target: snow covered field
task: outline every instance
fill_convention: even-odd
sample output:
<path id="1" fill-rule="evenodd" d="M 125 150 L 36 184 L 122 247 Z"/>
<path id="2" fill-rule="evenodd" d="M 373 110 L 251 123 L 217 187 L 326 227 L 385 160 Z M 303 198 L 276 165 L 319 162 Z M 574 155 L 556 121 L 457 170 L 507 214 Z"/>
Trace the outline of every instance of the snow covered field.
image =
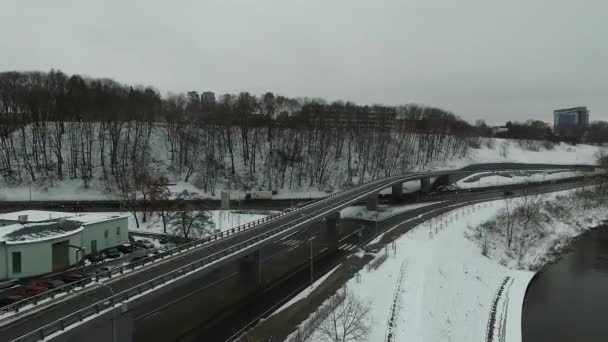
<path id="1" fill-rule="evenodd" d="M 483 256 L 481 242 L 476 236 L 481 225 L 492 220 L 507 206 L 513 208 L 517 205 L 523 203 L 523 199 L 500 200 L 470 206 L 452 211 L 432 223 L 426 222 L 417 226 L 380 253 L 389 255 L 388 259 L 376 270 L 364 269 L 345 286 L 363 301 L 370 303 L 373 322 L 367 341 L 385 341 L 390 331 L 393 335 L 393 341 L 486 341 L 488 334 L 492 336 L 492 341 L 501 341 L 500 336 L 509 342 L 521 342 L 521 311 L 527 286 L 534 273 L 526 270 L 534 265 L 543 264 L 556 245 L 567 243 L 569 239 L 600 223 L 608 217 L 602 206 L 584 205 L 579 198 L 574 197 L 576 190 L 568 190 L 542 195 L 542 199 L 553 205 L 543 209 L 539 222 L 546 231 L 533 243 L 524 247 L 525 253 L 520 254 L 505 250 L 504 245 L 495 242 L 501 237 L 493 236 L 489 249 L 488 257 Z M 317 331 L 308 341 L 318 341 L 322 337 Z M 391 315 L 396 323 L 391 328 L 388 323 Z M 562 211 L 562 216 L 553 212 Z M 493 307 L 496 313 L 491 315 Z"/>
<path id="2" fill-rule="evenodd" d="M 532 272 L 512 270 L 482 255 L 480 247 L 467 237 L 473 227 L 493 217 L 504 205 L 501 200 L 451 211 L 431 226 L 428 222 L 418 226 L 397 240 L 394 246 L 387 249 L 390 256 L 377 270 L 362 270 L 360 279 L 351 279 L 346 286 L 362 300 L 370 302 L 373 322 L 367 341 L 384 341 L 388 332 L 388 322 L 394 299 L 398 300 L 394 341 L 485 341 L 491 309 L 499 288 L 507 280 L 508 285 L 496 303 L 499 310 L 497 315 L 498 323 L 502 322 L 504 303 L 509 302 L 506 341 L 520 341 L 521 308 L 527 285 L 532 276 Z M 319 341 L 320 335 L 313 335 L 308 341 Z M 400 293 L 394 293 L 398 287 Z M 496 327 L 494 334 L 499 333 Z"/>
<path id="3" fill-rule="evenodd" d="M 414 168 L 412 172 L 431 170 L 460 168 L 471 164 L 501 162 L 542 163 L 577 164 L 595 164 L 600 147 L 588 145 L 579 145 L 573 146 L 562 143 L 549 150 L 542 147 L 537 151 L 532 151 L 522 148 L 518 142 L 504 139 L 493 139 L 493 144 L 490 148 L 485 142 L 477 149 L 471 148 L 465 157 L 457 159 L 451 159 L 433 162 L 423 169 Z M 91 200 L 114 199 L 112 194 L 104 191 L 103 182 L 94 178 L 89 188 L 85 188 L 80 179 L 59 181 L 55 180 L 55 186 L 33 184 L 31 188 L 31 200 Z M 0 184 L 0 201 L 17 201 L 30 199 L 30 184 Z M 173 177 L 172 182 L 176 185 L 170 186 L 170 191 L 176 194 L 184 190 L 197 193 L 200 197 L 219 198 L 221 189 L 228 190 L 224 184 L 218 184 L 215 194 L 207 193 L 195 186 L 193 182 L 185 182 L 177 177 Z M 317 198 L 327 196 L 326 192 L 316 187 L 310 189 L 304 185 L 303 189 L 297 190 L 279 189 L 279 193 L 272 197 L 280 199 L 287 198 Z M 151 142 L 152 154 L 159 160 L 164 160 L 166 152 L 166 147 L 159 138 Z M 245 191 L 232 190 L 232 198 L 244 198 Z M 418 185 L 413 183 L 405 188 L 405 192 L 414 191 Z M 342 170 L 344 165 L 338 165 Z"/>
<path id="4" fill-rule="evenodd" d="M 589 176 L 596 174 L 601 171 L 593 172 L 581 172 L 559 171 L 543 171 L 531 172 L 522 171 L 518 172 L 482 173 L 475 174 L 460 180 L 445 188 L 456 189 L 464 189 L 479 188 L 505 185 L 522 184 L 534 182 L 539 182 L 563 179 L 584 176 L 582 175 Z"/>

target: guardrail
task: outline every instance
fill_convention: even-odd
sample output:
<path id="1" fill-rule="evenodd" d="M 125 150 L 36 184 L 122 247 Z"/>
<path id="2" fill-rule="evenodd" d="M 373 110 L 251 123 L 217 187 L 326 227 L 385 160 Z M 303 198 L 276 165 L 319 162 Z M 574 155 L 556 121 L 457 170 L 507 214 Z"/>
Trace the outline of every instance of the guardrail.
<path id="1" fill-rule="evenodd" d="M 149 280 L 74 313 L 14 340 L 20 342 L 37 341 L 68 326 L 100 312 L 112 306 L 112 303 L 123 302 L 146 291 L 154 289 L 167 282 L 194 271 L 251 246 L 312 219 L 327 211 L 326 206 L 307 214 L 303 217 L 297 217 L 292 221 L 273 229 L 267 231 L 215 253 L 168 272 L 153 279 Z M 458 173 L 458 171 L 445 171 L 418 175 L 403 175 L 390 177 L 372 181 L 355 188 L 334 193 L 320 200 L 302 206 L 295 210 L 284 211 L 226 231 L 174 248 L 164 253 L 148 257 L 132 263 L 127 266 L 120 266 L 107 271 L 65 286 L 64 292 L 69 292 L 78 287 L 84 287 L 93 280 L 97 281 L 130 271 L 156 261 L 223 239 L 260 226 L 279 217 L 295 213 L 302 209 L 317 205 L 348 193 L 355 192 L 355 194 L 339 200 L 335 208 L 339 208 L 346 203 L 364 198 L 379 189 L 371 186 L 375 184 L 382 184 L 381 187 L 386 187 L 397 181 L 403 181 L 414 180 L 418 177 L 435 177 L 451 173 Z M 29 298 L 35 304 L 49 297 L 54 298 L 58 293 L 49 292 Z M 30 301 L 20 306 L 15 306 L 18 302 L 5 307 L 18 311 L 20 307 L 33 303 Z M 470 173 L 470 171 L 460 171 L 464 173 Z"/>
<path id="2" fill-rule="evenodd" d="M 295 219 L 294 221 L 262 233 L 242 242 L 236 244 L 230 247 L 173 270 L 169 272 L 128 289 L 75 312 L 43 327 L 29 333 L 18 338 L 12 341 L 23 342 L 30 342 L 43 340 L 47 337 L 87 318 L 101 313 L 105 310 L 114 307 L 116 303 L 121 303 L 161 286 L 168 282 L 196 271 L 203 267 L 257 244 L 282 232 L 284 232 L 310 220 L 320 213 L 327 211 L 327 208 L 320 208 L 304 217 Z M 362 195 L 358 194 L 344 199 L 339 202 L 338 206 L 348 203 L 352 200 L 368 196 L 368 192 Z M 337 193 L 329 196 L 328 199 L 338 197 Z M 390 184 L 386 179 L 381 180 Z"/>
<path id="3" fill-rule="evenodd" d="M 319 200 L 313 201 L 306 204 L 295 209 L 291 208 L 239 226 L 175 247 L 166 251 L 131 262 L 127 266 L 123 265 L 112 268 L 110 270 L 98 273 L 69 284 L 64 285 L 24 299 L 0 308 L 0 313 L 5 312 L 18 312 L 23 308 L 29 305 L 35 305 L 47 299 L 53 299 L 59 295 L 72 293 L 86 287 L 91 282 L 124 274 L 137 268 L 151 264 L 159 260 L 162 260 L 211 243 L 260 226 L 273 220 L 312 206 L 319 204 L 349 192 L 362 189 L 358 187 L 333 193 Z M 362 187 L 388 180 L 398 176 L 371 181 L 362 185 Z"/>

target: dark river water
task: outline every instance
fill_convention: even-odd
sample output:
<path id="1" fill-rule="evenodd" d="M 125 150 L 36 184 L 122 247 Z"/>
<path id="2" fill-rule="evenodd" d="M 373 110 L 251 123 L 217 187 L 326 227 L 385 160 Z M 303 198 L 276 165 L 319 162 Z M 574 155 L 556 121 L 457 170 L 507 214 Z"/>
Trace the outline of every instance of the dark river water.
<path id="1" fill-rule="evenodd" d="M 608 342 L 608 228 L 597 228 L 583 235 L 574 245 L 573 250 L 565 255 L 557 263 L 546 266 L 530 285 L 525 299 L 522 322 L 523 342 Z"/>

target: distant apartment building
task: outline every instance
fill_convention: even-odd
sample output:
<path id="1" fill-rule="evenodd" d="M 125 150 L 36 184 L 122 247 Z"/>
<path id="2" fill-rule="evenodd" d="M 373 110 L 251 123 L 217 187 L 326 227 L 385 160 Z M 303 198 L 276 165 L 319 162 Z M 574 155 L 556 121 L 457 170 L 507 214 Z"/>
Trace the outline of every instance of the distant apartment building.
<path id="1" fill-rule="evenodd" d="M 504 126 L 495 126 L 491 128 L 492 135 L 494 135 L 502 133 L 506 133 L 509 131 L 508 127 Z"/>
<path id="2" fill-rule="evenodd" d="M 587 129 L 589 125 L 589 110 L 585 107 L 573 107 L 575 108 L 560 109 L 554 111 L 554 130 L 558 135 L 560 132 L 571 131 L 578 131 Z"/>
<path id="3" fill-rule="evenodd" d="M 338 110 L 328 107 L 324 107 L 322 111 L 305 111 L 301 114 L 312 122 L 318 122 L 322 125 L 332 127 L 345 127 L 374 128 L 389 129 L 398 125 L 397 113 L 394 109 L 388 108 L 383 108 L 363 110 L 359 108 L 353 108 L 347 111 Z"/>
<path id="4" fill-rule="evenodd" d="M 214 105 L 216 102 L 215 96 L 214 92 L 208 91 L 206 91 L 201 94 L 201 104 L 204 106 Z"/>

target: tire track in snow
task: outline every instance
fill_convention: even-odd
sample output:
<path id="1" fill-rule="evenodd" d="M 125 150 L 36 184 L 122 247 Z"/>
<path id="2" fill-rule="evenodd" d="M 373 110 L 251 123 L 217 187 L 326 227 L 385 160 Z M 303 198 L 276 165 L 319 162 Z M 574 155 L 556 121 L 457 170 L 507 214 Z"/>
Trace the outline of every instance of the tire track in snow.
<path id="1" fill-rule="evenodd" d="M 399 275 L 393 297 L 393 301 L 390 310 L 389 318 L 387 322 L 387 328 L 385 338 L 385 342 L 393 342 L 395 338 L 395 334 L 394 330 L 396 327 L 400 309 L 400 303 L 403 281 L 405 274 L 405 261 L 403 261 L 400 270 Z"/>

